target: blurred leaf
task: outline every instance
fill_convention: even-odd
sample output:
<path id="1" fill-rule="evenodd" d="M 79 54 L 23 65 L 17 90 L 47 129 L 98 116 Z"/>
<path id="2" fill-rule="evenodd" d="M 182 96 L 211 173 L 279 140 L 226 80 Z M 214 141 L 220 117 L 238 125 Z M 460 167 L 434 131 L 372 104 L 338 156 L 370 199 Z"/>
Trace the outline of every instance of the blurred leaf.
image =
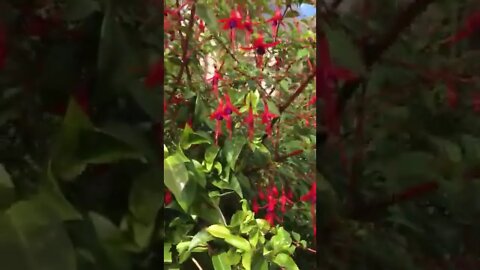
<path id="1" fill-rule="evenodd" d="M 214 269 L 215 270 L 231 270 L 231 266 L 228 262 L 227 254 L 225 252 L 215 255 L 212 256 L 212 261 Z"/>
<path id="2" fill-rule="evenodd" d="M 0 261 L 2 261 L 2 266 L 10 270 L 73 270 L 77 269 L 74 249 L 68 235 L 59 219 L 51 212 L 42 208 L 32 201 L 22 201 L 14 205 L 4 214 L 0 215 L 0 255 Z"/>

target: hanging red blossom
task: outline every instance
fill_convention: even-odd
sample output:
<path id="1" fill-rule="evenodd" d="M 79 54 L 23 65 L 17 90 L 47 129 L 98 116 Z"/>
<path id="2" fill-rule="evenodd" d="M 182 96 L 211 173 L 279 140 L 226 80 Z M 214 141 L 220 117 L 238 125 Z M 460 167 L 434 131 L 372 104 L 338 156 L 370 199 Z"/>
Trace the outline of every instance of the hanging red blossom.
<path id="1" fill-rule="evenodd" d="M 222 78 L 222 76 L 220 72 L 215 68 L 214 75 L 206 81 L 210 81 L 212 85 L 212 89 L 216 97 L 218 97 L 218 86 L 219 82 Z"/>
<path id="2" fill-rule="evenodd" d="M 163 60 L 160 60 L 152 66 L 149 71 L 144 83 L 147 88 L 152 88 L 158 86 L 163 85 L 164 75 Z"/>
<path id="3" fill-rule="evenodd" d="M 230 139 L 232 136 L 232 121 L 231 116 L 232 112 L 234 112 L 238 115 L 240 115 L 240 113 L 236 107 L 232 105 L 230 98 L 228 94 L 227 94 L 224 96 L 225 100 L 225 104 L 223 110 L 223 115 L 226 121 L 227 130 L 228 130 Z"/>
<path id="4" fill-rule="evenodd" d="M 272 131 L 271 129 L 272 121 L 273 119 L 278 117 L 278 115 L 269 112 L 268 104 L 265 100 L 263 101 L 264 105 L 264 110 L 261 116 L 262 122 L 265 125 L 267 134 L 269 136 L 271 136 Z"/>
<path id="5" fill-rule="evenodd" d="M 289 204 L 293 203 L 289 198 L 287 192 L 286 194 L 285 189 L 283 189 L 282 192 L 282 194 L 280 198 L 280 202 L 281 212 L 284 213 L 286 212 L 286 207 L 287 203 Z"/>
<path id="6" fill-rule="evenodd" d="M 235 29 L 239 29 L 243 28 L 242 21 L 242 17 L 239 11 L 234 9 L 232 9 L 230 13 L 230 18 L 220 19 L 219 22 L 224 23 L 223 28 L 223 30 L 229 30 L 230 35 L 230 39 L 232 48 L 236 47 L 234 43 L 235 39 Z"/>
<path id="7" fill-rule="evenodd" d="M 4 67 L 6 62 L 7 50 L 7 33 L 6 28 L 1 22 L 0 25 L 0 69 L 1 71 Z"/>
<path id="8" fill-rule="evenodd" d="M 254 197 L 252 203 L 252 209 L 255 214 L 259 214 L 258 213 L 260 209 L 260 206 L 259 205 L 256 197 Z"/>
<path id="9" fill-rule="evenodd" d="M 170 204 L 173 200 L 171 192 L 167 189 L 166 188 L 164 195 L 164 205 L 166 205 Z"/>
<path id="10" fill-rule="evenodd" d="M 252 22 L 250 16 L 247 14 L 246 18 L 243 24 L 243 28 L 245 31 L 245 40 L 246 44 L 250 44 L 250 39 L 251 35 L 254 31 L 253 26 L 259 23 L 256 23 Z"/>
<path id="11" fill-rule="evenodd" d="M 252 107 L 250 106 L 249 108 L 248 115 L 245 119 L 245 123 L 247 124 L 248 132 L 249 141 L 250 140 L 252 140 L 254 135 L 254 116 Z"/>
<path id="12" fill-rule="evenodd" d="M 317 203 L 316 202 L 316 182 L 314 181 L 308 193 L 304 195 L 299 199 L 302 201 L 311 202 L 313 204 Z"/>
<path id="13" fill-rule="evenodd" d="M 224 118 L 224 107 L 223 103 L 221 99 L 218 99 L 219 103 L 215 111 L 210 115 L 210 119 L 214 120 L 216 121 L 215 136 L 215 143 L 218 144 L 218 138 L 221 134 L 221 122 Z"/>
<path id="14" fill-rule="evenodd" d="M 473 96 L 472 101 L 473 111 L 477 113 L 479 113 L 480 111 L 480 95 L 479 93 L 475 93 Z"/>
<path id="15" fill-rule="evenodd" d="M 282 21 L 283 18 L 282 11 L 281 9 L 277 7 L 275 11 L 273 16 L 265 22 L 270 22 L 272 26 L 272 32 L 275 36 L 277 32 L 279 25 L 284 25 L 284 23 Z"/>
<path id="16" fill-rule="evenodd" d="M 277 45 L 281 42 L 277 41 L 269 43 L 265 43 L 264 40 L 263 36 L 260 32 L 257 37 L 253 42 L 252 46 L 248 47 L 242 47 L 242 49 L 247 50 L 255 50 L 255 51 L 257 55 L 257 67 L 261 67 L 263 64 L 263 56 L 266 52 L 266 49 Z"/>
<path id="17" fill-rule="evenodd" d="M 462 27 L 454 34 L 451 37 L 447 38 L 446 42 L 452 44 L 460 41 L 473 35 L 476 31 L 480 29 L 480 12 L 476 11 L 468 17 L 466 21 Z"/>

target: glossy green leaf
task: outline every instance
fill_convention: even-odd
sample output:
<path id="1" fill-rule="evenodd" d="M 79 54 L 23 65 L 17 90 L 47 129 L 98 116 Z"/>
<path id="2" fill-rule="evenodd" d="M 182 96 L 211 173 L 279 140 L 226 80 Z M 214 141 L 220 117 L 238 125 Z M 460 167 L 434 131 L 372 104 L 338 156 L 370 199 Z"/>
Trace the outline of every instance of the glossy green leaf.
<path id="1" fill-rule="evenodd" d="M 292 258 L 288 255 L 284 253 L 279 253 L 281 254 L 276 255 L 273 261 L 275 263 L 280 266 L 285 268 L 287 270 L 299 270 L 298 266 L 296 264 Z"/>
<path id="2" fill-rule="evenodd" d="M 2 230 L 0 230 L 0 257 L 3 267 L 10 270 L 27 270 L 31 269 L 40 270 L 76 270 L 77 267 L 74 248 L 66 231 L 60 219 L 52 212 L 47 209 L 40 206 L 34 201 L 23 201 L 15 204 L 3 214 L 0 215 L 0 222 Z"/>
<path id="3" fill-rule="evenodd" d="M 215 270 L 231 270 L 231 266 L 228 262 L 227 253 L 224 252 L 224 253 L 217 254 L 212 256 L 212 262 L 214 269 Z"/>

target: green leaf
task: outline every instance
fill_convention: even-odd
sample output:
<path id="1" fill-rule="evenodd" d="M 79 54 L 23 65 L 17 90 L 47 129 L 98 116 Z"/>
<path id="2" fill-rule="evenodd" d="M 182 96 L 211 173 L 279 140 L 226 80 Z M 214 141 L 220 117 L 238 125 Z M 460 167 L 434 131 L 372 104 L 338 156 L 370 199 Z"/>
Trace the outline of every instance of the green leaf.
<path id="1" fill-rule="evenodd" d="M 252 250 L 247 252 L 242 255 L 242 266 L 243 266 L 245 270 L 251 270 L 251 266 L 252 262 L 253 251 Z"/>
<path id="2" fill-rule="evenodd" d="M 431 140 L 438 150 L 440 154 L 446 155 L 447 157 L 450 161 L 458 163 L 462 161 L 462 157 L 461 148 L 457 145 L 450 141 L 449 140 L 437 137 L 433 137 Z"/>
<path id="3" fill-rule="evenodd" d="M 0 166 L 0 210 L 9 206 L 14 202 L 15 198 L 15 191 L 14 186 L 11 180 L 10 176 L 1 163 Z"/>
<path id="4" fill-rule="evenodd" d="M 206 229 L 207 232 L 214 236 L 218 238 L 222 238 L 223 239 L 231 236 L 231 234 L 230 230 L 226 227 L 222 225 L 221 225 L 216 224 L 212 225 L 207 228 Z"/>
<path id="5" fill-rule="evenodd" d="M 252 259 L 252 270 L 269 270 L 268 266 L 268 262 L 262 254 L 258 253 L 255 253 Z"/>
<path id="6" fill-rule="evenodd" d="M 171 250 L 172 244 L 170 243 L 164 243 L 164 249 L 163 247 L 164 257 L 164 263 L 172 263 L 172 254 Z"/>
<path id="7" fill-rule="evenodd" d="M 190 127 L 189 125 L 185 125 L 185 127 L 180 139 L 180 145 L 184 150 L 188 149 L 192 146 L 190 145 L 205 144 L 211 144 L 210 138 L 199 134 L 194 132 L 193 131 Z"/>
<path id="8" fill-rule="evenodd" d="M 192 238 L 188 250 L 190 251 L 196 247 L 201 246 L 199 245 L 204 245 L 209 241 L 214 239 L 207 230 L 203 230 L 199 232 Z"/>
<path id="9" fill-rule="evenodd" d="M 74 248 L 66 231 L 60 219 L 54 213 L 32 201 L 23 201 L 13 205 L 5 214 L 0 214 L 0 255 L 0 259 L 3 268 L 10 270 L 76 270 L 76 260 Z"/>
<path id="10" fill-rule="evenodd" d="M 212 145 L 208 147 L 205 153 L 205 157 L 204 159 L 207 172 L 209 172 L 211 171 L 216 157 L 220 149 L 217 145 Z"/>
<path id="11" fill-rule="evenodd" d="M 309 55 L 309 50 L 305 48 L 303 49 L 302 49 L 298 51 L 297 50 L 297 54 L 296 56 L 297 60 L 300 60 L 306 56 Z"/>
<path id="12" fill-rule="evenodd" d="M 251 250 L 252 248 L 250 244 L 245 238 L 238 236 L 234 235 L 230 235 L 230 236 L 225 237 L 225 242 L 239 249 L 247 252 Z"/>
<path id="13" fill-rule="evenodd" d="M 228 253 L 225 252 L 215 255 L 212 256 L 212 262 L 214 269 L 215 270 L 231 270 L 231 266 L 228 259 L 227 254 Z"/>
<path id="14" fill-rule="evenodd" d="M 154 226 L 156 217 L 162 205 L 162 200 L 157 199 L 163 197 L 163 185 L 160 170 L 152 169 L 135 178 L 129 197 L 129 210 L 134 219 L 134 238 L 137 245 L 142 248 L 146 247 L 147 244 Z"/>
<path id="15" fill-rule="evenodd" d="M 177 201 L 184 210 L 187 211 L 191 203 L 194 198 L 190 196 L 185 192 L 184 193 L 186 186 L 190 183 L 188 173 L 184 163 L 178 156 L 178 154 L 175 154 L 166 158 L 164 161 L 164 181 L 165 185 L 172 193 Z"/>
<path id="16" fill-rule="evenodd" d="M 287 270 L 299 270 L 298 266 L 296 264 L 292 258 L 288 255 L 283 253 L 279 253 L 274 259 L 273 262 L 278 265 L 285 268 Z"/>
<path id="17" fill-rule="evenodd" d="M 161 95 L 157 92 L 148 90 L 143 88 L 138 81 L 135 87 L 130 87 L 129 90 L 130 94 L 139 106 L 154 122 L 158 122 L 162 121 L 162 116 L 163 106 L 159 106 L 159 104 L 164 104 Z"/>
<path id="18" fill-rule="evenodd" d="M 75 100 L 71 98 L 63 122 L 61 131 L 58 138 L 54 151 L 52 159 L 52 168 L 55 173 L 57 173 L 64 178 L 70 179 L 81 173 L 85 169 L 85 164 L 75 162 L 74 153 L 79 148 L 80 135 L 80 131 L 85 130 L 92 130 L 93 126 L 89 119 L 83 112 Z"/>
<path id="19" fill-rule="evenodd" d="M 328 27 L 325 27 L 325 33 L 327 37 L 329 45 L 331 56 L 333 59 L 335 64 L 349 69 L 356 73 L 361 75 L 365 73 L 366 69 L 364 64 L 360 53 L 356 45 L 352 41 L 349 36 L 345 33 L 343 29 L 337 28 L 336 29 Z"/>
<path id="20" fill-rule="evenodd" d="M 235 137 L 231 140 L 226 141 L 226 142 L 223 149 L 222 149 L 228 163 L 231 169 L 232 168 L 235 172 L 235 166 L 238 158 L 247 140 L 243 137 L 237 136 L 239 137 Z"/>

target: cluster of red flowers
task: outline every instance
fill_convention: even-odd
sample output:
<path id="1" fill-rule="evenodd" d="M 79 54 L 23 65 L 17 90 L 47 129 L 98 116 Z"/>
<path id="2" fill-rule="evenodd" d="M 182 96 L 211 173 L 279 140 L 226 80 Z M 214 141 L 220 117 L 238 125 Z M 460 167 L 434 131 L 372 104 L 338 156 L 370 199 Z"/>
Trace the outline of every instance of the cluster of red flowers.
<path id="1" fill-rule="evenodd" d="M 275 184 L 266 188 L 266 194 L 259 186 L 258 191 L 258 196 L 253 198 L 252 207 L 253 212 L 258 215 L 261 209 L 265 209 L 265 219 L 274 227 L 275 221 L 280 222 L 284 221 L 279 217 L 277 215 L 276 209 L 280 208 L 279 209 L 282 214 L 285 214 L 287 210 L 287 206 L 290 205 L 290 206 L 294 204 L 294 195 L 291 189 L 287 187 L 282 189 L 281 196 Z M 302 201 L 311 203 L 311 213 L 312 219 L 314 223 L 313 229 L 314 231 L 314 235 L 316 235 L 315 216 L 316 194 L 316 182 L 314 181 L 310 189 L 307 194 L 301 196 L 299 200 Z M 261 206 L 260 207 L 259 202 L 265 202 L 265 205 Z"/>

